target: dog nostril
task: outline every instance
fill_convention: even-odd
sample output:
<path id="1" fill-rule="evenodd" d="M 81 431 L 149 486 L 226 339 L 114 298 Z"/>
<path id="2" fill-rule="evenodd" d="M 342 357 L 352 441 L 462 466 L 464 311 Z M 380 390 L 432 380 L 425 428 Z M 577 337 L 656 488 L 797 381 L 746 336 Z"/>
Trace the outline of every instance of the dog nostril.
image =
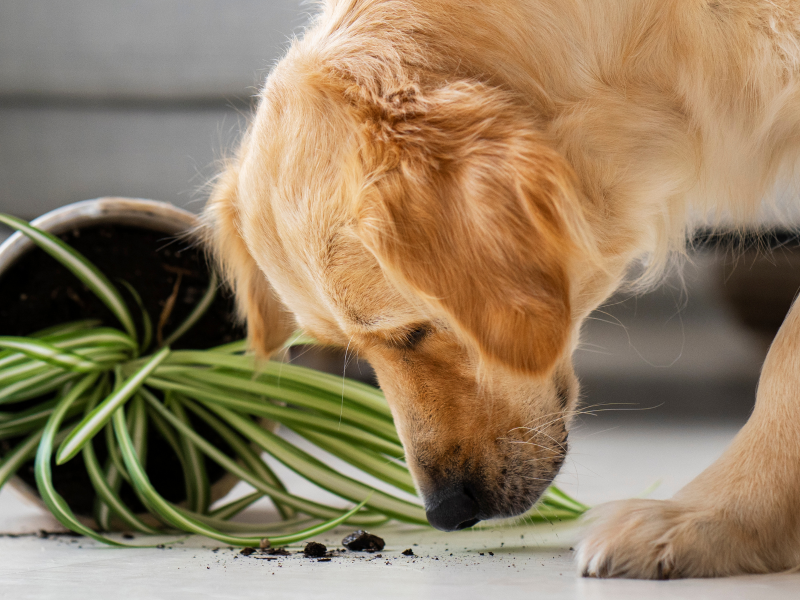
<path id="1" fill-rule="evenodd" d="M 436 499 L 440 500 L 433 507 L 426 510 L 426 515 L 430 524 L 437 529 L 444 531 L 455 531 L 470 527 L 481 521 L 477 517 L 479 510 L 479 505 L 465 490 L 453 490 L 446 494 Z"/>
<path id="2" fill-rule="evenodd" d="M 461 523 L 454 529 L 459 530 L 460 530 L 468 528 L 473 526 L 479 522 L 480 522 L 480 519 L 476 518 L 465 521 Z"/>

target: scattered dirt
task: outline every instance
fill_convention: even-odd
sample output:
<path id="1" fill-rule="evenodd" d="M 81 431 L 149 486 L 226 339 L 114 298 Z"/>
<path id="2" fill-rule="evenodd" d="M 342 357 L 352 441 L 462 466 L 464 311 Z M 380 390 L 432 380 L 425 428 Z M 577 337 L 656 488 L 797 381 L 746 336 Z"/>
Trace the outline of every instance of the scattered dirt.
<path id="1" fill-rule="evenodd" d="M 404 550 L 401 554 L 405 556 L 416 556 L 411 548 L 407 548 L 409 549 Z"/>
<path id="2" fill-rule="evenodd" d="M 323 544 L 316 542 L 311 541 L 307 543 L 303 551 L 304 556 L 311 558 L 315 558 L 324 557 L 327 552 L 327 547 Z"/>
<path id="3" fill-rule="evenodd" d="M 385 543 L 383 539 L 368 532 L 363 530 L 358 530 L 345 537 L 342 541 L 343 546 L 352 551 L 358 551 L 375 552 L 383 550 Z"/>
<path id="4" fill-rule="evenodd" d="M 239 550 L 239 554 L 261 560 L 276 560 L 280 557 L 287 557 L 292 555 L 292 553 L 282 547 L 274 548 L 270 547 L 257 549 L 253 547 L 246 547 Z M 304 552 L 299 552 L 296 554 L 301 554 Z"/>
<path id="5" fill-rule="evenodd" d="M 39 538 L 44 539 L 64 537 L 85 537 L 81 534 L 69 531 L 63 532 L 62 531 L 56 532 L 43 530 L 39 530 L 36 535 Z"/>
<path id="6" fill-rule="evenodd" d="M 69 531 L 53 531 L 39 530 L 38 532 L 24 533 L 14 534 L 16 533 L 0 533 L 0 538 L 15 538 L 36 537 L 41 539 L 60 538 L 66 537 L 73 538 L 80 538 L 85 537 L 81 534 Z"/>

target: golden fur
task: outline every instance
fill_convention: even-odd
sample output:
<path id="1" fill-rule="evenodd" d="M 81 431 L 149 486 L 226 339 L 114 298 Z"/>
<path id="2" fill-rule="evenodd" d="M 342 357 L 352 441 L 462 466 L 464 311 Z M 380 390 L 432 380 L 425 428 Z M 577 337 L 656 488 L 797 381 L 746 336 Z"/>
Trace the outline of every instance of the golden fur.
<path id="1" fill-rule="evenodd" d="M 374 366 L 393 412 L 409 465 L 430 513 L 462 491 L 476 504 L 476 518 L 519 514 L 537 499 L 564 460 L 570 416 L 577 406 L 577 385 L 570 361 L 583 319 L 618 287 L 633 262 L 647 256 L 642 282 L 655 282 L 671 254 L 682 251 L 688 228 L 699 215 L 742 224 L 754 218 L 778 177 L 795 165 L 800 141 L 800 4 L 787 0 L 327 0 L 316 19 L 267 79 L 255 118 L 237 156 L 220 177 L 206 211 L 212 248 L 247 320 L 253 347 L 271 353 L 298 325 L 323 341 L 357 350 Z M 626 501 L 600 507 L 577 556 L 582 574 L 595 576 L 688 577 L 776 571 L 800 566 L 800 424 L 800 309 L 794 307 L 769 353 L 752 418 L 723 457 L 670 501 Z"/>

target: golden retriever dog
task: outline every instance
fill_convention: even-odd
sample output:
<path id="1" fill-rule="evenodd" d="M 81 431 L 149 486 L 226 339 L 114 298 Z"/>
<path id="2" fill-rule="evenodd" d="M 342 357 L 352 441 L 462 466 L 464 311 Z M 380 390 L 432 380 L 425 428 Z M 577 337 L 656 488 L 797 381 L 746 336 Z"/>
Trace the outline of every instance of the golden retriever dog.
<path id="1" fill-rule="evenodd" d="M 326 343 L 355 350 L 373 365 L 392 411 L 431 524 L 444 531 L 468 527 L 483 519 L 519 515 L 538 499 L 562 465 L 579 392 L 571 361 L 584 319 L 624 281 L 632 263 L 647 260 L 639 283 L 655 283 L 671 255 L 682 252 L 690 225 L 701 215 L 743 225 L 754 218 L 776 182 L 791 169 L 800 149 L 800 2 L 787 0 L 325 0 L 315 20 L 268 76 L 252 123 L 235 158 L 219 177 L 205 213 L 212 250 L 237 298 L 254 349 L 268 355 L 298 326 Z M 795 303 L 766 358 L 753 415 L 723 456 L 669 501 L 629 500 L 598 507 L 576 557 L 585 576 L 653 578 L 699 577 L 782 571 L 800 566 L 800 310 Z"/>

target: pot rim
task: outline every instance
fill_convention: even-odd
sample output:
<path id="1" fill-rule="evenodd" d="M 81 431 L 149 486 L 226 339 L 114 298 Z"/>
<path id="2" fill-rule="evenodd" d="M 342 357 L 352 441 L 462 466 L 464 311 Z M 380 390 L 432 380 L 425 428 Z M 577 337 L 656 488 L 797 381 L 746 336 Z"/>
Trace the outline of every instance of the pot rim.
<path id="1" fill-rule="evenodd" d="M 72 203 L 50 211 L 31 221 L 31 225 L 55 235 L 77 228 L 108 223 L 115 223 L 152 229 L 172 236 L 190 232 L 199 226 L 199 220 L 196 215 L 166 202 L 145 199 L 116 197 L 102 197 Z M 12 265 L 20 257 L 36 245 L 19 231 L 12 233 L 0 246 L 0 274 Z"/>

